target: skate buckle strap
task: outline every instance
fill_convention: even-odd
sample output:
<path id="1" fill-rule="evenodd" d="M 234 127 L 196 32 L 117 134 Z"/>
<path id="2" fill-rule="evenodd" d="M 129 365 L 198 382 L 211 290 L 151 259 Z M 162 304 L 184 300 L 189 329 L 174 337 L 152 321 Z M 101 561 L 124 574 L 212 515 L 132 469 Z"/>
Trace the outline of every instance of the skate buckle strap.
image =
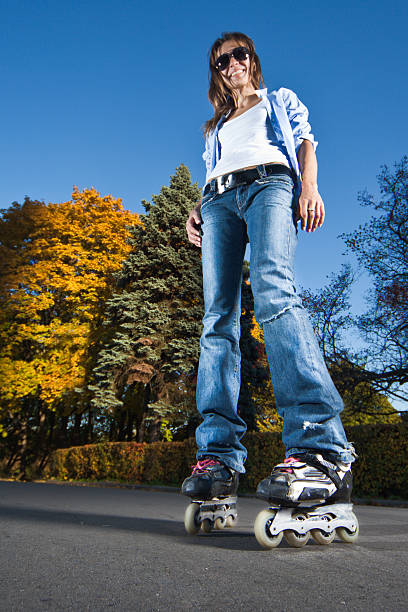
<path id="1" fill-rule="evenodd" d="M 314 467 L 328 476 L 339 490 L 342 481 L 335 469 L 335 465 L 323 459 L 321 461 L 315 457 L 316 456 L 310 453 L 305 453 L 302 457 L 303 461 L 308 465 Z"/>
<path id="2" fill-rule="evenodd" d="M 203 461 L 198 460 L 196 465 L 192 467 L 193 471 L 192 473 L 194 474 L 207 472 L 208 468 L 213 467 L 217 465 L 221 465 L 222 464 L 218 461 L 210 458 L 206 458 L 202 460 Z"/>

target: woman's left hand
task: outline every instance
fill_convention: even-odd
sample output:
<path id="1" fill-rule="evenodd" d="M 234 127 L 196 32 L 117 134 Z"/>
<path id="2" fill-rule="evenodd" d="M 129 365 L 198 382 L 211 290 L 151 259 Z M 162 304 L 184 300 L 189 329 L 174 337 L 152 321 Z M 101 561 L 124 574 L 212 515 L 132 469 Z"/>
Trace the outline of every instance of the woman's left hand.
<path id="1" fill-rule="evenodd" d="M 323 201 L 316 186 L 302 183 L 302 187 L 298 206 L 297 221 L 301 220 L 301 229 L 309 232 L 313 232 L 322 226 L 325 218 L 325 210 Z"/>

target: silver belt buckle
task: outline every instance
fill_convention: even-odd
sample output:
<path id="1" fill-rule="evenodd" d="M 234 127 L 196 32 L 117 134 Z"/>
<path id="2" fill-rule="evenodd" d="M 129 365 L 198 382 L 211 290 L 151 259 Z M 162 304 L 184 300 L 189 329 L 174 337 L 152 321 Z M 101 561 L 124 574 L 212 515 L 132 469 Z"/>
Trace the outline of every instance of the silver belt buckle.
<path id="1" fill-rule="evenodd" d="M 229 188 L 231 184 L 232 174 L 229 174 L 227 178 L 224 182 L 224 188 L 227 189 Z"/>
<path id="2" fill-rule="evenodd" d="M 223 183 L 221 182 L 222 176 L 217 176 L 215 180 L 216 180 L 217 188 L 218 193 L 221 194 L 225 191 L 225 187 Z"/>

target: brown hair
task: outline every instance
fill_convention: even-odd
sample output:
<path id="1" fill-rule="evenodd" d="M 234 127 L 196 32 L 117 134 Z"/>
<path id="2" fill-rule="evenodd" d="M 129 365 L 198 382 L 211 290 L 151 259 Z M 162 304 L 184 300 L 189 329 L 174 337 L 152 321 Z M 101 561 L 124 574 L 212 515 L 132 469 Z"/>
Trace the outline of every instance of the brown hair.
<path id="1" fill-rule="evenodd" d="M 215 128 L 221 116 L 236 107 L 236 100 L 234 96 L 234 92 L 227 87 L 215 64 L 218 55 L 218 51 L 223 43 L 227 41 L 234 40 L 246 47 L 250 52 L 250 83 L 257 89 L 264 87 L 264 83 L 262 75 L 260 61 L 255 51 L 255 46 L 251 38 L 240 32 L 223 32 L 220 37 L 216 39 L 211 48 L 209 54 L 209 87 L 208 98 L 214 109 L 214 116 L 204 124 L 204 134 L 206 135 Z"/>

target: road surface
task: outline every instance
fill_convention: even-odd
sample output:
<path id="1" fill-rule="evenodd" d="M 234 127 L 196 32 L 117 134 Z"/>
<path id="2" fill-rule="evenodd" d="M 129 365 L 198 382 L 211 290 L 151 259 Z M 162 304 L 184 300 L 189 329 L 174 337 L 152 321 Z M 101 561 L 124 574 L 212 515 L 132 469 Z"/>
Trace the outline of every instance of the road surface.
<path id="1" fill-rule="evenodd" d="M 188 500 L 173 492 L 68 486 L 53 484 L 0 482 L 0 608 L 1 612 L 52 611 L 215 611 L 332 612 L 378 610 L 407 612 L 408 606 L 408 508 L 356 506 L 355 510 L 360 522 L 360 539 L 352 546 L 337 540 L 327 548 L 310 542 L 302 549 L 289 548 L 284 542 L 275 550 L 265 551 L 260 548 L 253 534 L 253 522 L 257 513 L 266 506 L 256 498 L 239 498 L 239 526 L 231 529 L 189 537 L 184 531 L 183 516 Z"/>

